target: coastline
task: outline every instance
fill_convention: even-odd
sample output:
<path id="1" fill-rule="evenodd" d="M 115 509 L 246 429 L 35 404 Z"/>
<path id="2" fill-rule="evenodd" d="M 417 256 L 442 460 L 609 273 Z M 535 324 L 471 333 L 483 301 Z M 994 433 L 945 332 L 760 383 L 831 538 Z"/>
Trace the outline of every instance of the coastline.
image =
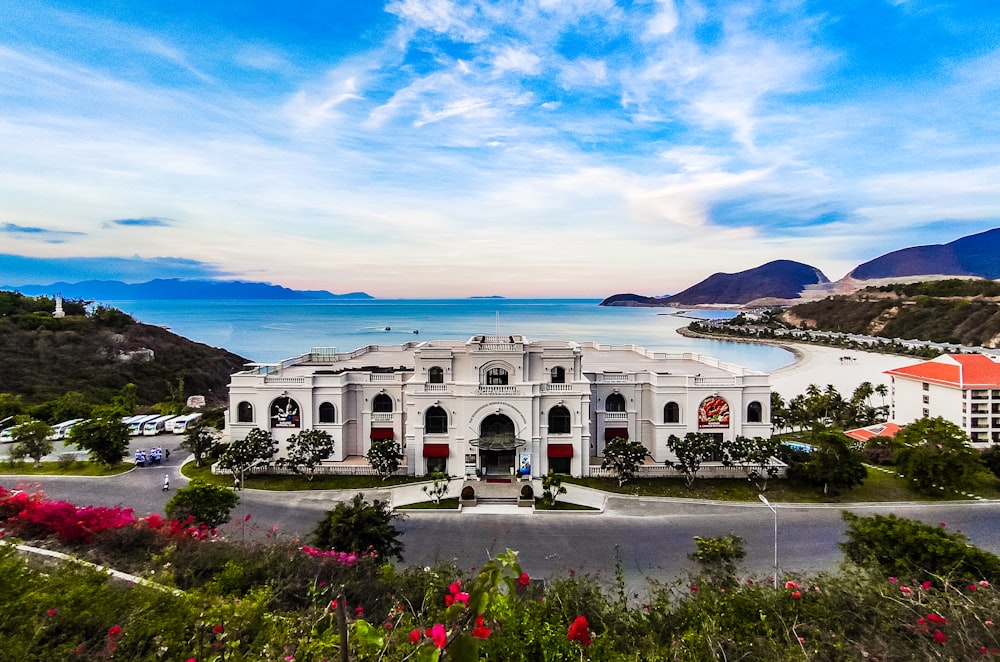
<path id="1" fill-rule="evenodd" d="M 769 345 L 782 348 L 794 355 L 791 363 L 769 372 L 772 391 L 779 393 L 786 400 L 804 393 L 810 385 L 815 384 L 823 388 L 831 384 L 845 398 L 849 397 L 860 384 L 867 381 L 874 386 L 882 384 L 890 387 L 891 383 L 885 371 L 922 361 L 914 357 L 785 341 L 781 342 L 742 338 L 730 338 L 695 332 L 685 327 L 677 329 L 678 333 L 687 337 Z"/>

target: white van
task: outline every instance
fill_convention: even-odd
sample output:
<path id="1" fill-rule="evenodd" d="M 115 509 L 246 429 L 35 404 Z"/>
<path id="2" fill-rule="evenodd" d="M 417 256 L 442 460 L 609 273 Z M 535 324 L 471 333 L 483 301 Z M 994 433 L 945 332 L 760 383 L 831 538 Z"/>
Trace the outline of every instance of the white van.
<path id="1" fill-rule="evenodd" d="M 175 419 L 172 431 L 175 434 L 182 434 L 203 415 L 200 413 L 192 413 Z"/>
<path id="2" fill-rule="evenodd" d="M 129 424 L 129 432 L 131 436 L 137 436 L 143 434 L 142 428 L 145 422 L 152 420 L 159 417 L 159 415 L 153 414 L 151 415 L 141 415 L 134 418 Z"/>
<path id="3" fill-rule="evenodd" d="M 153 436 L 165 432 L 165 425 L 167 421 L 176 418 L 172 415 L 161 415 L 145 422 L 142 425 L 142 435 L 147 436 Z"/>

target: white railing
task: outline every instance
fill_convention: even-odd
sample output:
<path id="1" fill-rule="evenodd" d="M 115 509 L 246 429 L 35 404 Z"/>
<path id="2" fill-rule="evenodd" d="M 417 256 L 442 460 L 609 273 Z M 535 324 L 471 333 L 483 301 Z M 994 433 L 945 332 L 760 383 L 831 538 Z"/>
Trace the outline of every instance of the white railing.
<path id="1" fill-rule="evenodd" d="M 371 373 L 369 376 L 369 382 L 394 382 L 398 381 L 396 373 Z"/>
<path id="2" fill-rule="evenodd" d="M 569 392 L 573 390 L 573 384 L 564 384 L 543 383 L 541 386 L 541 392 Z"/>
<path id="3" fill-rule="evenodd" d="M 697 479 L 728 478 L 745 478 L 746 474 L 742 468 L 738 466 L 702 465 L 697 474 Z M 684 474 L 678 470 L 664 465 L 642 465 L 638 468 L 637 476 L 642 478 L 663 477 L 669 478 L 682 477 Z M 603 469 L 596 465 L 590 465 L 589 472 L 590 477 L 604 477 L 608 478 L 617 476 L 613 469 Z M 787 467 L 779 467 L 775 478 L 785 478 L 787 474 Z"/>
<path id="4" fill-rule="evenodd" d="M 424 392 L 431 393 L 448 393 L 447 385 L 443 384 L 434 384 L 424 383 Z"/>
<path id="5" fill-rule="evenodd" d="M 621 383 L 630 383 L 634 381 L 634 376 L 630 374 L 606 374 L 602 373 L 597 375 L 597 383 L 612 383 L 616 384 Z"/>
<path id="6" fill-rule="evenodd" d="M 283 385 L 296 386 L 305 385 L 306 381 L 306 377 L 280 377 L 264 376 L 264 384 L 269 385 Z"/>
<path id="7" fill-rule="evenodd" d="M 628 412 L 604 412 L 604 417 L 605 421 L 628 421 L 629 417 Z"/>
<path id="8" fill-rule="evenodd" d="M 371 476 L 380 475 L 371 465 L 324 463 L 315 467 L 314 474 L 319 475 L 350 475 Z M 250 467 L 243 472 L 245 476 L 260 475 L 294 475 L 293 471 L 289 467 L 270 465 Z M 212 475 L 228 475 L 232 472 L 220 469 L 217 463 L 211 466 Z M 407 476 L 407 469 L 404 465 L 391 475 L 397 476 Z"/>
<path id="9" fill-rule="evenodd" d="M 483 343 L 479 343 L 478 348 L 477 346 L 478 351 L 499 352 L 511 352 L 520 351 L 517 345 L 506 342 L 500 343 L 485 342 Z"/>
<path id="10" fill-rule="evenodd" d="M 394 412 L 372 412 L 372 421 L 393 421 Z"/>
<path id="11" fill-rule="evenodd" d="M 478 393 L 481 395 L 516 395 L 517 391 L 516 386 L 508 385 L 479 385 Z"/>
<path id="12" fill-rule="evenodd" d="M 718 377 L 710 378 L 698 377 L 696 376 L 693 381 L 695 386 L 726 387 L 731 387 L 736 386 L 736 378 L 719 378 Z"/>

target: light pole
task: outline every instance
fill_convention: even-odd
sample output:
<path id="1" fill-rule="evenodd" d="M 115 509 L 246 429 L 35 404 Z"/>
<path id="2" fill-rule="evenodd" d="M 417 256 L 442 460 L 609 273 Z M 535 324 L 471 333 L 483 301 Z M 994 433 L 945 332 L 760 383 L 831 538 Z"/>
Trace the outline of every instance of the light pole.
<path id="1" fill-rule="evenodd" d="M 766 497 L 762 494 L 758 494 L 759 500 L 765 504 L 772 512 L 774 517 L 774 562 L 773 585 L 775 589 L 777 589 L 778 583 L 778 558 L 777 513 L 776 507 L 770 503 Z"/>

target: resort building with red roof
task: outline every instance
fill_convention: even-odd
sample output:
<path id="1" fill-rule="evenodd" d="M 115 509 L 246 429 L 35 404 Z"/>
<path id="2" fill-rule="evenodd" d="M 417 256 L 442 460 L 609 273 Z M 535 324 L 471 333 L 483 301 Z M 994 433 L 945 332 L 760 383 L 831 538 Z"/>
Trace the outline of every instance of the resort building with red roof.
<path id="1" fill-rule="evenodd" d="M 946 354 L 931 360 L 887 371 L 892 381 L 892 409 L 890 418 L 903 425 L 919 418 L 941 417 L 954 423 L 967 432 L 973 445 L 981 447 L 1000 442 L 1000 361 L 982 354 Z"/>

